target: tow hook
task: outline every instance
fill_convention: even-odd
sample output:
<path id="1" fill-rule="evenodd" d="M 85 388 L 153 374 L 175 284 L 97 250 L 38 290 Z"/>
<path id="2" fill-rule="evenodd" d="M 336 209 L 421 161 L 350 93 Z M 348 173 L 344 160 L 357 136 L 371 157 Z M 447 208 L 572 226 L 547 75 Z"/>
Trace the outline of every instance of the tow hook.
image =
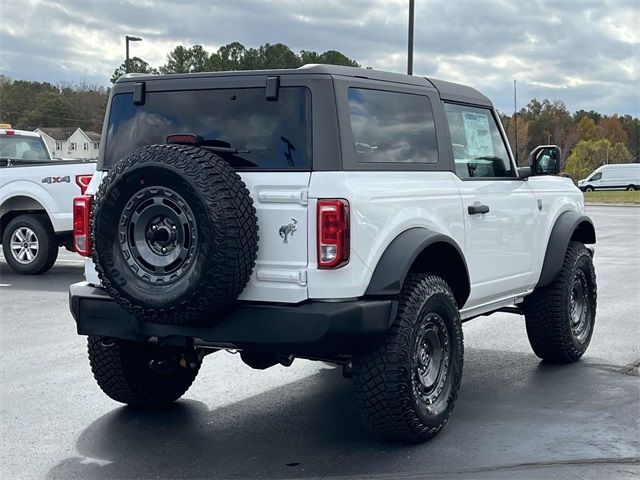
<path id="1" fill-rule="evenodd" d="M 343 378 L 353 378 L 353 365 L 351 360 L 350 359 L 347 363 L 343 364 L 343 368 L 342 373 Z"/>
<path id="2" fill-rule="evenodd" d="M 204 356 L 204 349 L 197 349 L 192 351 L 188 351 L 187 353 L 183 353 L 178 362 L 179 366 L 183 368 L 189 368 L 193 369 L 198 368 L 201 363 Z"/>

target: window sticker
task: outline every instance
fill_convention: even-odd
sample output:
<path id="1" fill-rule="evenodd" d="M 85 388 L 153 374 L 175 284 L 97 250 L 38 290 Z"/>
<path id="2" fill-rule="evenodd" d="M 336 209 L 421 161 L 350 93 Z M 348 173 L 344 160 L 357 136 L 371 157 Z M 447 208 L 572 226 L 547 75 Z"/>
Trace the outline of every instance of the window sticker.
<path id="1" fill-rule="evenodd" d="M 462 112 L 463 122 L 464 126 L 468 152 L 470 156 L 475 158 L 480 157 L 494 157 L 494 152 L 489 123 L 489 119 L 486 114 L 470 112 Z"/>

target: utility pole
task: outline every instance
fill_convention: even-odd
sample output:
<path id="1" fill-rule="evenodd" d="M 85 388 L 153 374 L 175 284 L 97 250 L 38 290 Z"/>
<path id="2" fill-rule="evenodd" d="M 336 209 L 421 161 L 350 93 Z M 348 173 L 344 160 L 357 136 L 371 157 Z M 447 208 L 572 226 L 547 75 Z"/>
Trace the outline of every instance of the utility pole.
<path id="1" fill-rule="evenodd" d="M 129 42 L 132 41 L 142 41 L 142 38 L 127 35 L 125 38 L 126 40 L 126 47 L 125 68 L 125 73 L 129 73 L 130 69 L 129 48 Z"/>
<path id="2" fill-rule="evenodd" d="M 408 40 L 408 47 L 407 70 L 407 74 L 412 76 L 413 72 L 413 54 L 414 32 L 414 10 L 415 4 L 414 0 L 409 0 Z"/>
<path id="3" fill-rule="evenodd" d="M 516 81 L 514 78 L 514 117 L 513 115 L 514 121 L 514 135 L 515 153 L 516 165 L 518 165 L 518 153 L 517 120 L 517 92 Z"/>

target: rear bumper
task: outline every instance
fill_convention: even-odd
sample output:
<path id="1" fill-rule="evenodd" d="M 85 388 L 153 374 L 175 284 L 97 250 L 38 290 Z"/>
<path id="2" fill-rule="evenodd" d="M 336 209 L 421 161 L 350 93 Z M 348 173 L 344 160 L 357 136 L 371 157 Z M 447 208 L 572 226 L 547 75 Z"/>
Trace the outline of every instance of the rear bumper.
<path id="1" fill-rule="evenodd" d="M 328 302 L 312 301 L 294 306 L 269 304 L 241 303 L 223 319 L 211 327 L 160 325 L 144 322 L 131 315 L 114 302 L 103 289 L 82 282 L 71 285 L 69 293 L 70 308 L 77 325 L 77 332 L 81 335 L 96 335 L 136 341 L 145 341 L 153 339 L 161 343 L 181 345 L 192 341 L 197 345 L 206 345 L 214 347 L 245 349 L 319 357 L 352 354 L 370 344 L 386 332 L 395 317 L 398 302 L 391 300 L 365 300 L 338 302 Z"/>

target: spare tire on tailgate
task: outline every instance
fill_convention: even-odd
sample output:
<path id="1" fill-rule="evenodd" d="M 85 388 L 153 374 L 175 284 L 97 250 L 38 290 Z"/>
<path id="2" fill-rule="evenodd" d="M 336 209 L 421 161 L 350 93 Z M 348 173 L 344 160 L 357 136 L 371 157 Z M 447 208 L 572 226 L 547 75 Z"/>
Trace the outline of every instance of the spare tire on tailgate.
<path id="1" fill-rule="evenodd" d="M 121 160 L 110 170 L 95 196 L 91 216 L 92 256 L 102 283 L 107 291 L 119 304 L 142 320 L 162 324 L 215 323 L 239 296 L 249 280 L 254 266 L 258 247 L 258 229 L 256 212 L 248 190 L 238 174 L 220 157 L 202 148 L 179 145 L 153 145 L 141 148 Z"/>

